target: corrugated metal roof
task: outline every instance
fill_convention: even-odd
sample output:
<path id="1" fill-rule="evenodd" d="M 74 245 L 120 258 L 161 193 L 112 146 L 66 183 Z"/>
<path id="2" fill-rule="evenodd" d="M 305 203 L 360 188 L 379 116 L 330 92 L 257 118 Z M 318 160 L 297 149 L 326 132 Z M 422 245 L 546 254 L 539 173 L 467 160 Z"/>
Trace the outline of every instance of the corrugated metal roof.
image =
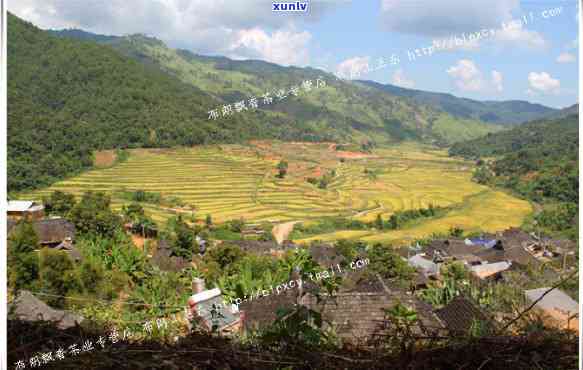
<path id="1" fill-rule="evenodd" d="M 496 273 L 507 270 L 511 266 L 511 262 L 504 261 L 498 262 L 479 265 L 472 266 L 471 271 L 481 277 L 485 277 L 496 274 Z"/>
<path id="2" fill-rule="evenodd" d="M 9 212 L 24 212 L 28 210 L 35 203 L 32 201 L 8 201 L 7 210 Z"/>
<path id="3" fill-rule="evenodd" d="M 429 272 L 436 273 L 438 269 L 438 265 L 433 262 L 432 261 L 425 258 L 422 255 L 418 254 L 408 259 L 410 265 L 420 268 Z"/>
<path id="4" fill-rule="evenodd" d="M 573 314 L 578 312 L 578 303 L 561 290 L 555 289 L 545 296 L 535 306 L 545 310 L 551 310 L 558 309 L 562 311 L 567 311 Z M 533 302 L 540 298 L 543 294 L 552 288 L 548 287 L 547 287 L 524 291 L 527 298 Z"/>

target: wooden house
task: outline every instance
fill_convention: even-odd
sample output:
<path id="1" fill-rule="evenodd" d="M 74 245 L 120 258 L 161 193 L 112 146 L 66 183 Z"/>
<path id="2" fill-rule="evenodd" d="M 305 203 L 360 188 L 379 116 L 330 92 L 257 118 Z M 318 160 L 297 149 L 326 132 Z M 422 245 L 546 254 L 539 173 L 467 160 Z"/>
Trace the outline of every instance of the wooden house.
<path id="1" fill-rule="evenodd" d="M 25 219 L 30 221 L 39 220 L 44 217 L 44 206 L 40 204 L 33 201 L 23 201 L 16 200 L 12 201 L 8 201 L 7 208 L 7 215 L 8 219 L 17 220 Z"/>

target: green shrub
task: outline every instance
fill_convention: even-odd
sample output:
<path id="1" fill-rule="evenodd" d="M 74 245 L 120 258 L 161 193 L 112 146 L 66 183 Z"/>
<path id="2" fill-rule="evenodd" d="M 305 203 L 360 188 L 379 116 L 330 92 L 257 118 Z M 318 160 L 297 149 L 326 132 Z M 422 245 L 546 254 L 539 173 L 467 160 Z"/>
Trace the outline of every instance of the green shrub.
<path id="1" fill-rule="evenodd" d="M 74 264 L 66 252 L 54 250 L 47 248 L 43 248 L 40 252 L 39 275 L 41 288 L 43 292 L 56 296 L 49 296 L 45 299 L 49 304 L 58 307 L 63 307 L 65 301 L 64 297 L 72 293 L 76 293 L 82 291 L 82 285 L 76 272 Z"/>

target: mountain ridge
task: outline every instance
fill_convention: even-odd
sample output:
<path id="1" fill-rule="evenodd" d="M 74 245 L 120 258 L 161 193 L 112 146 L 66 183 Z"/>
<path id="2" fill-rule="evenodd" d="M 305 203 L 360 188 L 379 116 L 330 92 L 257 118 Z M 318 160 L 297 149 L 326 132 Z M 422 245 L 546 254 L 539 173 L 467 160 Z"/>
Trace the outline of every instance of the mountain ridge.
<path id="1" fill-rule="evenodd" d="M 462 97 L 458 97 L 450 93 L 434 92 L 405 88 L 389 84 L 383 84 L 372 81 L 359 81 L 359 82 L 396 95 L 406 97 L 414 100 L 420 103 L 428 104 L 434 107 L 442 110 L 458 118 L 469 118 L 478 119 L 487 123 L 500 124 L 510 126 L 546 117 L 548 115 L 556 112 L 559 110 L 536 103 L 532 103 L 522 100 L 505 100 L 499 101 L 489 100 L 483 101 Z"/>
<path id="2" fill-rule="evenodd" d="M 311 68 L 287 67 L 259 60 L 238 61 L 223 57 L 200 56 L 187 51 L 168 48 L 162 41 L 145 35 L 113 36 L 97 35 L 79 30 L 45 31 L 8 13 L 8 34 L 9 188 L 13 191 L 46 185 L 90 167 L 93 150 L 122 148 L 188 146 L 206 144 L 237 142 L 253 139 L 275 139 L 279 140 L 393 143 L 406 140 L 445 145 L 499 131 L 502 127 L 471 119 L 459 119 L 443 111 L 351 81 L 343 81 L 328 73 Z M 286 100 L 209 121 L 209 111 L 244 99 L 298 86 L 304 81 L 324 79 L 327 85 L 293 97 L 288 90 Z"/>
<path id="3" fill-rule="evenodd" d="M 411 89 L 389 84 L 382 84 L 374 81 L 358 80 L 356 82 L 374 87 L 401 97 L 413 98 L 417 102 L 430 105 L 446 112 L 457 118 L 468 119 L 477 119 L 486 123 L 508 125 L 513 125 L 545 117 L 560 110 L 539 104 L 517 99 L 507 100 L 486 100 L 482 101 L 464 97 L 459 97 L 451 93 L 427 91 L 416 89 Z M 110 44 L 114 44 L 125 37 L 132 37 L 137 35 L 117 36 L 108 36 L 96 34 L 76 29 L 68 30 L 51 30 L 53 34 L 62 37 L 92 38 L 98 42 L 104 42 Z M 211 61 L 251 63 L 259 63 L 281 67 L 274 63 L 253 59 L 241 61 L 233 60 L 223 56 L 208 56 L 197 54 L 185 49 L 177 49 L 178 53 L 182 53 L 187 57 Z M 150 40 L 156 40 L 159 44 L 163 42 L 155 38 L 138 34 L 138 35 Z"/>

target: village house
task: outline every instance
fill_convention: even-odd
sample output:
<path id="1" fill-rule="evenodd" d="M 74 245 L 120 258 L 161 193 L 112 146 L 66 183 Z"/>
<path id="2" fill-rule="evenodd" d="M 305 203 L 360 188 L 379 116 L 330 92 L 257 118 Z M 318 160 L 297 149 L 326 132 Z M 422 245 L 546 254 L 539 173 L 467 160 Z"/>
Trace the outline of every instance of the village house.
<path id="1" fill-rule="evenodd" d="M 512 263 L 508 261 L 501 261 L 499 262 L 487 263 L 483 263 L 479 265 L 474 265 L 469 268 L 471 274 L 479 279 L 497 279 L 501 278 L 501 273 L 509 269 L 512 265 Z"/>
<path id="2" fill-rule="evenodd" d="M 559 289 L 555 289 L 543 296 L 551 287 L 537 288 L 539 289 L 526 290 L 525 295 L 528 301 L 533 302 L 539 301 L 535 304 L 535 308 L 542 314 L 542 318 L 545 323 L 558 328 L 573 330 L 579 333 L 579 303 Z"/>
<path id="3" fill-rule="evenodd" d="M 260 255 L 270 255 L 275 257 L 283 255 L 287 250 L 291 250 L 297 248 L 297 245 L 291 243 L 284 243 L 280 245 L 274 241 L 267 241 L 245 240 L 236 240 L 232 241 L 225 242 L 225 244 L 238 246 L 242 251 Z"/>
<path id="4" fill-rule="evenodd" d="M 304 289 L 307 293 L 300 297 L 298 291 L 290 291 L 241 304 L 240 309 L 245 314 L 245 328 L 263 328 L 273 323 L 278 309 L 292 309 L 298 305 L 302 305 L 321 314 L 324 322 L 323 329 L 332 329 L 342 342 L 354 344 L 368 344 L 376 338 L 387 335 L 389 327 L 386 318 L 386 310 L 400 303 L 415 310 L 419 319 L 414 329 L 419 334 L 442 329 L 443 325 L 433 312 L 432 307 L 400 289 L 388 288 L 387 284 L 378 276 L 369 276 L 367 279 L 343 286 L 333 297 L 322 293 L 319 301 L 315 294 L 315 287 L 305 283 Z M 359 272 L 360 277 L 365 275 Z"/>
<path id="5" fill-rule="evenodd" d="M 487 270 L 503 266 L 502 262 L 510 262 L 519 266 L 526 267 L 539 267 L 541 262 L 526 248 L 537 243 L 530 234 L 524 232 L 518 229 L 510 229 L 497 235 L 489 235 L 478 238 L 468 239 L 462 240 L 458 239 L 434 240 L 427 248 L 426 254 L 430 257 L 437 253 L 447 262 L 454 261 L 460 261 L 470 268 L 474 266 L 481 266 L 485 264 L 491 264 L 498 263 Z M 486 267 L 478 267 L 477 270 L 486 270 Z"/>
<path id="6" fill-rule="evenodd" d="M 432 277 L 436 278 L 440 275 L 440 270 L 443 260 L 439 256 L 439 254 L 435 254 L 433 258 L 429 258 L 426 253 L 421 253 L 410 257 L 407 261 L 409 265 L 417 269 L 418 272 L 426 278 Z"/>
<path id="7" fill-rule="evenodd" d="M 9 316 L 25 321 L 45 321 L 54 322 L 59 329 L 67 329 L 78 325 L 83 322 L 84 318 L 77 314 L 71 312 L 52 308 L 28 291 L 22 290 L 17 297 L 9 306 Z"/>
<path id="8" fill-rule="evenodd" d="M 157 246 L 150 261 L 151 264 L 158 267 L 161 271 L 165 271 L 178 272 L 192 265 L 187 259 L 178 256 L 173 252 L 169 243 L 167 240 L 162 239 L 158 241 Z"/>
<path id="9" fill-rule="evenodd" d="M 444 307 L 435 311 L 436 315 L 440 319 L 448 333 L 455 336 L 456 335 L 465 336 L 473 329 L 480 325 L 484 330 L 493 329 L 493 321 L 473 303 L 468 299 L 462 296 L 458 296 Z"/>
<path id="10" fill-rule="evenodd" d="M 463 240 L 455 239 L 447 239 L 445 240 L 433 240 L 426 249 L 426 256 L 431 259 L 436 255 L 445 262 L 459 261 L 462 262 L 468 262 L 469 264 L 481 262 L 481 259 L 475 255 L 485 249 L 482 245 L 468 244 Z"/>
<path id="11" fill-rule="evenodd" d="M 333 245 L 329 244 L 318 244 L 314 245 L 311 245 L 309 251 L 312 258 L 317 263 L 324 268 L 328 268 L 331 266 L 336 266 L 337 264 L 341 264 L 345 262 L 345 257 L 341 255 Z"/>
<path id="12" fill-rule="evenodd" d="M 17 220 L 25 219 L 30 221 L 39 220 L 44 217 L 44 206 L 40 204 L 33 201 L 27 201 L 14 200 L 8 201 L 7 208 L 7 213 L 8 219 Z"/>
<path id="13" fill-rule="evenodd" d="M 229 335 L 242 331 L 244 317 L 238 309 L 237 305 L 225 305 L 221 290 L 217 288 L 206 290 L 204 280 L 196 278 L 193 282 L 193 294 L 188 300 L 188 304 L 187 319 L 191 325 L 204 331 L 218 333 L 222 335 Z"/>
<path id="14" fill-rule="evenodd" d="M 70 222 L 63 218 L 52 218 L 33 221 L 32 224 L 34 230 L 38 238 L 40 248 L 50 248 L 67 252 L 75 262 L 80 262 L 82 259 L 82 254 L 74 247 L 75 231 L 75 226 Z M 19 221 L 14 219 L 8 219 L 7 226 L 7 231 L 9 236 Z"/>

